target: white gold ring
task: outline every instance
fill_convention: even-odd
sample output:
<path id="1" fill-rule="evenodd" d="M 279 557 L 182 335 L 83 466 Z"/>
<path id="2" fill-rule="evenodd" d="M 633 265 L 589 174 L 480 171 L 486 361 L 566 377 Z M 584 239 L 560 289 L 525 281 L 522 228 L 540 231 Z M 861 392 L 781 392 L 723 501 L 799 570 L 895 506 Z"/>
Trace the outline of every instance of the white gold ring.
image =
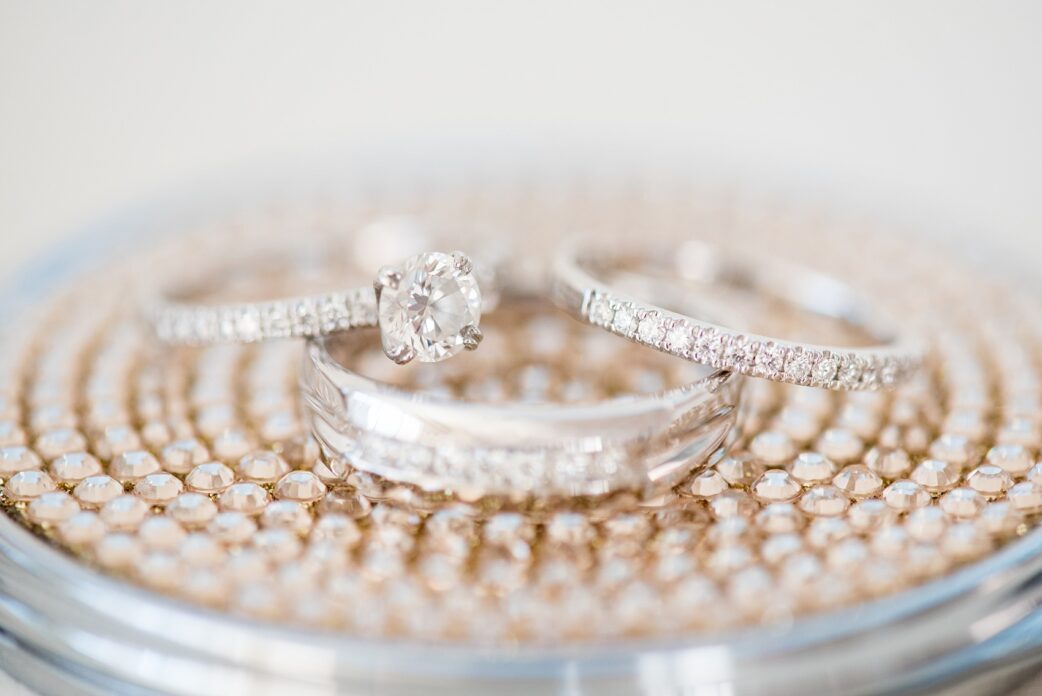
<path id="1" fill-rule="evenodd" d="M 684 375 L 681 383 L 650 393 L 632 393 L 579 402 L 486 401 L 407 389 L 359 374 L 355 363 L 364 363 L 366 337 L 364 332 L 309 341 L 301 384 L 311 429 L 330 459 L 392 481 L 412 484 L 426 491 L 450 491 L 468 500 L 491 495 L 514 499 L 610 494 L 623 490 L 645 493 L 660 492 L 700 469 L 727 438 L 735 419 L 741 379 L 735 375 L 702 367 Z M 492 319 L 516 325 L 525 317 L 509 305 L 496 311 L 509 314 Z M 491 355 L 491 373 L 502 376 L 504 362 Z M 470 380 L 482 370 L 469 366 L 462 373 Z M 578 361 L 597 371 L 588 355 Z M 575 341 L 569 341 L 564 350 L 574 351 Z M 602 374 L 611 368 L 600 364 Z"/>
<path id="2" fill-rule="evenodd" d="M 617 251 L 586 252 L 567 245 L 557 257 L 553 273 L 553 299 L 560 307 L 589 323 L 665 353 L 716 368 L 780 382 L 838 390 L 870 390 L 893 388 L 918 373 L 925 356 L 919 343 L 899 330 L 895 321 L 883 319 L 848 286 L 837 279 L 774 259 L 731 251 L 692 241 L 666 249 L 628 253 Z M 845 346 L 797 342 L 738 330 L 690 316 L 689 301 L 698 295 L 695 283 L 711 286 L 730 286 L 780 300 L 804 312 L 841 321 L 868 337 L 869 345 Z M 643 299 L 616 287 L 619 275 L 653 280 L 660 290 Z M 659 305 L 676 304 L 679 297 L 682 311 L 672 311 Z M 671 292 L 660 291 L 666 285 Z"/>
<path id="3" fill-rule="evenodd" d="M 371 287 L 271 301 L 209 305 L 163 299 L 151 314 L 157 337 L 169 344 L 198 346 L 219 343 L 247 343 L 291 337 L 314 338 L 346 330 L 379 326 L 385 354 L 396 363 L 441 361 L 463 350 L 474 350 L 483 338 L 479 327 L 482 310 L 482 294 L 473 260 L 464 253 L 427 252 L 410 257 L 398 265 L 381 268 Z"/>

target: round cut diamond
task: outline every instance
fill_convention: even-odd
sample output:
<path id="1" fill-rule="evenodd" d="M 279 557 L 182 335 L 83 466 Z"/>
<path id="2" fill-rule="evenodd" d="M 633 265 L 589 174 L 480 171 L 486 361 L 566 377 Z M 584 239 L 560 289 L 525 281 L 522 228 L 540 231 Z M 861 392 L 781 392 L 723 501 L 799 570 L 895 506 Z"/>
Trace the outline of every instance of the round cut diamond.
<path id="1" fill-rule="evenodd" d="M 379 323 L 385 352 L 397 362 L 405 362 L 414 358 L 422 362 L 436 362 L 450 357 L 465 348 L 474 346 L 481 335 L 477 331 L 481 310 L 481 294 L 469 261 L 463 255 L 434 252 L 421 254 L 408 259 L 397 269 L 390 269 L 381 275 L 378 304 Z"/>

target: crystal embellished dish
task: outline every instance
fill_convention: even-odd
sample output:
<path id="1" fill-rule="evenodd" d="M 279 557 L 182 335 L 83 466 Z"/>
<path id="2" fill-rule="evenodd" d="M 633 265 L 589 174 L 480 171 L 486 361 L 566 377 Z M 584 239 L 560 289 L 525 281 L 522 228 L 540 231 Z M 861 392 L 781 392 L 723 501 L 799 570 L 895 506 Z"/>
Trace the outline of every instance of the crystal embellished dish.
<path id="1" fill-rule="evenodd" d="M 131 216 L 27 270 L 10 287 L 0 354 L 0 469 L 5 514 L 0 515 L 0 668 L 45 694 L 463 693 L 736 694 L 1001 693 L 1038 667 L 1042 638 L 1042 533 L 1036 527 L 1042 508 L 1042 334 L 1042 304 L 979 276 L 934 251 L 854 227 L 830 235 L 796 215 L 714 209 L 685 195 L 521 195 L 446 190 L 381 206 L 346 194 L 316 207 L 252 194 L 211 205 L 169 204 Z M 633 222 L 662 239 L 701 228 L 716 241 L 741 241 L 827 270 L 902 309 L 931 345 L 926 375 L 892 392 L 833 393 L 748 379 L 741 396 L 738 423 L 715 453 L 667 491 L 633 491 L 507 506 L 494 498 L 461 498 L 360 470 L 331 458 L 309 434 L 297 384 L 306 346 L 293 343 L 172 349 L 158 346 L 139 321 L 135 299 L 197 259 L 226 259 L 230 249 L 284 245 L 287 230 L 320 246 L 284 262 L 312 277 L 316 260 L 338 263 L 368 216 L 407 213 L 438 229 L 523 231 L 527 250 L 550 249 L 565 227 L 625 235 Z M 570 404 L 626 393 L 651 396 L 686 378 L 669 358 L 602 331 L 578 363 L 556 342 L 563 317 L 518 320 L 526 357 L 502 380 L 451 364 L 402 376 L 390 362 L 358 361 L 358 371 L 418 392 Z M 498 340 L 491 328 L 477 359 Z"/>

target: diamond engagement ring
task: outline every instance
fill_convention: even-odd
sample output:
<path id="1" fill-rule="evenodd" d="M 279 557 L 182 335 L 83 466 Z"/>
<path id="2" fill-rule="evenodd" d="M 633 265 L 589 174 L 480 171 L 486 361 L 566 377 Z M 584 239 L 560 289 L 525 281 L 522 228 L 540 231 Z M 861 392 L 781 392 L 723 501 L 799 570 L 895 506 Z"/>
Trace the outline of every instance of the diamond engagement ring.
<path id="1" fill-rule="evenodd" d="M 338 292 L 262 302 L 207 305 L 176 301 L 161 302 L 152 317 L 157 336 L 166 343 L 195 346 L 234 342 L 249 343 L 287 337 L 313 338 L 351 329 L 379 326 L 384 353 L 396 363 L 441 361 L 465 350 L 474 350 L 483 338 L 479 326 L 483 306 L 474 263 L 465 253 L 428 252 L 412 256 L 396 266 L 387 266 L 380 270 L 372 286 Z"/>
<path id="2" fill-rule="evenodd" d="M 694 241 L 653 251 L 584 251 L 568 245 L 559 254 L 554 265 L 553 294 L 556 303 L 582 320 L 663 352 L 720 369 L 779 382 L 837 390 L 871 390 L 893 388 L 918 373 L 925 356 L 919 344 L 898 329 L 896 321 L 881 319 L 879 309 L 867 305 L 844 282 L 808 269 L 751 254 L 736 252 Z M 707 290 L 718 290 L 722 287 L 783 303 L 814 318 L 835 320 L 860 334 L 867 345 L 845 346 L 798 342 L 736 330 L 690 316 L 687 300 Z M 628 293 L 635 280 L 642 289 Z M 668 310 L 659 304 L 670 304 L 681 311 Z"/>

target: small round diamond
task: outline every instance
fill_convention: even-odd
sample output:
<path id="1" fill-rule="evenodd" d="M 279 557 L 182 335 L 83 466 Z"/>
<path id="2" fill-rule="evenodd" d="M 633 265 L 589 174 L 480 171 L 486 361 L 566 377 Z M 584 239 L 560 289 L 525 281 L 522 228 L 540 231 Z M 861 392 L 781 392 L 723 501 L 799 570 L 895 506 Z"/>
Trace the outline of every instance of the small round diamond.
<path id="1" fill-rule="evenodd" d="M 469 262 L 461 263 L 462 256 L 435 252 L 417 255 L 405 261 L 400 268 L 381 276 L 378 303 L 379 324 L 385 352 L 397 361 L 404 362 L 414 358 L 422 362 L 435 362 L 451 357 L 467 347 L 480 320 L 482 297 Z"/>

